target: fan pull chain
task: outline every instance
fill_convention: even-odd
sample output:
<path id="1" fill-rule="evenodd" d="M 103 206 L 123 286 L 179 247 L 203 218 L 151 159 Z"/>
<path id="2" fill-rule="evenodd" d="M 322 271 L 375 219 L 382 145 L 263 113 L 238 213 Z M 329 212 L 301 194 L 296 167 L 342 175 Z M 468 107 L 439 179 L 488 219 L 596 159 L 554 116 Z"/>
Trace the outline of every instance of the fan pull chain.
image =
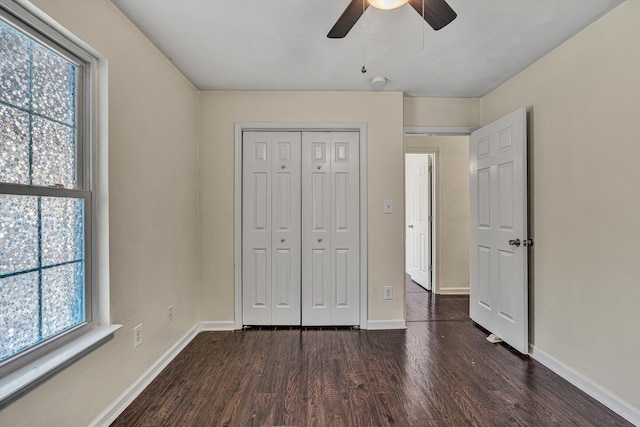
<path id="1" fill-rule="evenodd" d="M 425 21 L 424 17 L 425 15 L 424 10 L 425 12 L 425 8 L 424 4 L 425 0 L 422 0 L 422 20 L 421 24 L 422 28 L 422 49 L 424 53 L 425 47 L 425 30 L 426 26 L 425 25 Z"/>
<path id="2" fill-rule="evenodd" d="M 362 60 L 363 64 L 361 71 L 363 74 L 367 72 L 366 65 L 365 67 L 366 61 L 365 51 L 366 31 L 366 17 L 363 16 L 362 22 L 363 29 L 362 34 L 363 34 L 362 39 L 362 48 L 363 56 Z M 365 4 L 366 0 L 362 0 L 362 5 L 363 15 L 366 9 Z"/>

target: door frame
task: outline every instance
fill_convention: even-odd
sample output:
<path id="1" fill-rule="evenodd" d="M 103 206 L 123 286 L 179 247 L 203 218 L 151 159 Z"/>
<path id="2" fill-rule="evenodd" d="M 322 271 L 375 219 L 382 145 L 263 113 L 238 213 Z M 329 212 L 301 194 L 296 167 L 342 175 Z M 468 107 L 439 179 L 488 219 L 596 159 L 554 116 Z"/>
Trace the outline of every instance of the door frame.
<path id="1" fill-rule="evenodd" d="M 234 326 L 236 330 L 243 328 L 242 309 L 242 137 L 243 131 L 290 131 L 301 132 L 310 131 L 335 132 L 355 131 L 359 132 L 360 153 L 359 158 L 360 200 L 360 323 L 360 329 L 366 329 L 368 320 L 367 299 L 368 292 L 367 259 L 367 197 L 366 126 L 366 122 L 235 122 L 234 163 L 235 167 L 234 180 L 234 259 L 235 307 Z"/>
<path id="2" fill-rule="evenodd" d="M 438 236 L 438 212 L 440 196 L 439 185 L 439 149 L 436 147 L 431 148 L 425 147 L 408 147 L 405 139 L 404 146 L 404 154 L 419 153 L 433 154 L 433 163 L 431 197 L 433 221 L 432 222 L 432 244 L 431 259 L 433 271 L 432 274 L 432 292 L 435 294 L 440 294 L 438 262 L 438 255 L 440 250 L 440 246 Z M 427 126 L 404 126 L 404 136 L 468 136 L 478 128 L 474 127 L 453 126 L 449 127 Z M 405 214 L 404 225 L 404 231 L 406 235 L 407 224 Z M 406 267 L 406 247 L 405 249 L 405 269 Z M 406 177 L 406 167 L 404 173 Z"/>

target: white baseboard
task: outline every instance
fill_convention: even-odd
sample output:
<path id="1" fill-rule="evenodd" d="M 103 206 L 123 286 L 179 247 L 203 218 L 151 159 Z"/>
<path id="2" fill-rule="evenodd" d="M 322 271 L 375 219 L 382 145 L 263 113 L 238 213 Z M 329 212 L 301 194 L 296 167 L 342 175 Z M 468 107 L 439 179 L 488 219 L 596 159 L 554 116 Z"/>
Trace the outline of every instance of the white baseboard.
<path id="1" fill-rule="evenodd" d="M 406 322 L 402 318 L 398 320 L 369 320 L 367 323 L 367 330 L 385 330 L 402 329 L 406 329 Z"/>
<path id="2" fill-rule="evenodd" d="M 544 352 L 534 347 L 530 347 L 530 356 L 584 392 L 636 426 L 640 426 L 640 409 L 635 407 L 616 396 L 601 386 Z"/>
<path id="3" fill-rule="evenodd" d="M 204 321 L 199 324 L 200 331 L 231 331 L 236 329 L 234 321 Z"/>
<path id="4" fill-rule="evenodd" d="M 110 425 L 161 372 L 193 339 L 200 331 L 200 325 L 198 323 L 171 347 L 150 367 L 110 405 L 97 417 L 89 424 L 89 427 L 106 427 Z"/>
<path id="5" fill-rule="evenodd" d="M 469 295 L 470 293 L 470 288 L 468 287 L 449 287 L 445 288 L 439 288 L 437 294 L 442 295 Z"/>

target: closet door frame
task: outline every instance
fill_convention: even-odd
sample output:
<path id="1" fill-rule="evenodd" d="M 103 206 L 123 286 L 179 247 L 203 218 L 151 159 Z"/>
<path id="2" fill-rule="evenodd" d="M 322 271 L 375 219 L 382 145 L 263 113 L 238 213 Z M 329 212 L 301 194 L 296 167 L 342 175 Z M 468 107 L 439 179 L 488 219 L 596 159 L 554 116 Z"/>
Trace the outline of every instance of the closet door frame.
<path id="1" fill-rule="evenodd" d="M 242 136 L 244 131 L 295 131 L 304 132 L 308 131 L 341 132 L 355 131 L 359 133 L 360 223 L 360 329 L 366 329 L 368 320 L 367 303 L 368 288 L 367 265 L 367 188 L 366 173 L 367 169 L 366 152 L 366 122 L 235 122 L 235 153 L 234 158 L 235 171 L 234 182 L 234 246 L 235 315 L 234 328 L 239 329 L 243 328 L 242 307 L 242 164 Z"/>

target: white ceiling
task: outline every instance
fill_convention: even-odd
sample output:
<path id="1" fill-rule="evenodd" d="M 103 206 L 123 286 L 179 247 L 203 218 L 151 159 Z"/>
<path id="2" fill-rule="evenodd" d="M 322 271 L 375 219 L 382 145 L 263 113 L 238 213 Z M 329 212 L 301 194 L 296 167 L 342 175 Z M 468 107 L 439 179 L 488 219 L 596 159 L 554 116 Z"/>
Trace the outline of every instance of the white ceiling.
<path id="1" fill-rule="evenodd" d="M 345 39 L 328 39 L 326 35 L 349 2 L 345 0 L 112 0 L 198 89 L 242 90 L 369 91 L 372 77 L 383 76 L 389 80 L 383 90 L 402 91 L 409 97 L 478 97 L 487 93 L 550 51 L 624 0 L 446 0 L 459 16 L 450 25 L 435 33 L 409 5 L 388 12 L 369 7 Z M 364 58 L 367 74 L 361 73 Z"/>

